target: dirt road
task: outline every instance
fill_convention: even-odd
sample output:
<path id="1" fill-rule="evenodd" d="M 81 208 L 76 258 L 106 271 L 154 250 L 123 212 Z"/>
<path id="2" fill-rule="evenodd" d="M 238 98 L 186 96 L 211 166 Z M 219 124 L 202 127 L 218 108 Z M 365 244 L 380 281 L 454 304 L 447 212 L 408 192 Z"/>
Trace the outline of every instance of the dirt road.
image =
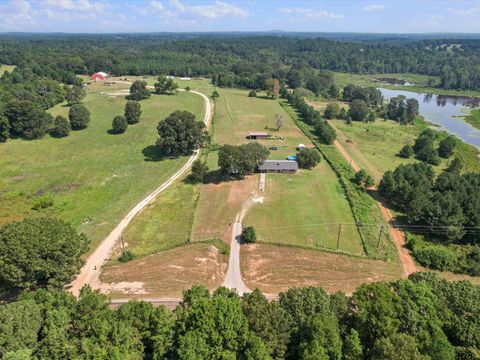
<path id="1" fill-rule="evenodd" d="M 389 226 L 389 232 L 392 239 L 393 239 L 402 265 L 404 276 L 407 276 L 416 271 L 415 263 L 409 252 L 405 247 L 405 235 L 399 229 Z M 384 206 L 384 200 L 383 200 L 375 187 L 369 188 L 369 192 L 376 201 L 381 211 L 382 215 L 388 224 L 394 225 L 394 217 L 390 210 Z M 346 150 L 339 142 L 335 140 L 334 144 L 345 159 L 350 163 L 352 168 L 357 172 L 361 169 L 355 162 Z"/>
<path id="2" fill-rule="evenodd" d="M 87 259 L 79 274 L 69 287 L 69 291 L 77 297 L 81 288 L 87 284 L 96 289 L 100 288 L 101 284 L 99 277 L 103 265 L 109 257 L 117 241 L 132 219 L 138 214 L 152 201 L 161 193 L 170 186 L 178 179 L 185 174 L 199 155 L 199 151 L 195 151 L 186 163 L 173 175 L 165 182 L 136 205 L 129 212 L 111 232 Z M 202 97 L 205 102 L 205 111 L 204 122 L 208 128 L 211 122 L 213 107 L 208 97 L 202 93 L 194 91 L 189 91 Z"/>

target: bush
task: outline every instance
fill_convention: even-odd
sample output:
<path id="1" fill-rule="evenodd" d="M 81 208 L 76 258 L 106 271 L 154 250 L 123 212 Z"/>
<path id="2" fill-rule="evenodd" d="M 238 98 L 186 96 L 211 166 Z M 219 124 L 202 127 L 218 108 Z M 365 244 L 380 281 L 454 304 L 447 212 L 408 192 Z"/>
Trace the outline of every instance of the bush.
<path id="1" fill-rule="evenodd" d="M 191 89 L 189 86 L 186 86 L 185 89 L 188 93 Z"/>
<path id="2" fill-rule="evenodd" d="M 206 162 L 203 161 L 199 159 L 198 159 L 193 162 L 192 166 L 191 175 L 190 174 L 191 179 L 195 182 L 203 182 L 207 174 L 209 169 L 206 163 Z"/>
<path id="3" fill-rule="evenodd" d="M 453 153 L 457 142 L 454 136 L 448 136 L 442 140 L 439 144 L 438 151 L 439 156 L 443 157 L 444 158 L 449 158 Z"/>
<path id="4" fill-rule="evenodd" d="M 248 97 L 256 97 L 257 95 L 256 91 L 255 90 L 251 90 L 248 95 Z"/>
<path id="5" fill-rule="evenodd" d="M 112 131 L 118 134 L 123 133 L 127 130 L 128 124 L 126 118 L 123 116 L 115 116 L 112 122 Z"/>
<path id="6" fill-rule="evenodd" d="M 354 181 L 360 189 L 365 190 L 374 185 L 374 178 L 370 175 L 363 169 L 361 169 L 355 174 Z"/>
<path id="7" fill-rule="evenodd" d="M 86 128 L 90 120 L 90 113 L 88 109 L 84 106 L 80 104 L 76 104 L 71 107 L 69 111 L 69 119 L 71 126 L 72 130 L 80 130 Z"/>
<path id="8" fill-rule="evenodd" d="M 366 120 L 367 116 L 370 112 L 370 110 L 367 103 L 361 100 L 356 99 L 352 101 L 349 105 L 349 111 L 348 113 L 351 118 L 355 121 L 362 121 Z"/>
<path id="9" fill-rule="evenodd" d="M 134 100 L 139 101 L 144 99 L 148 99 L 151 95 L 150 91 L 146 88 L 147 84 L 145 81 L 139 80 L 135 80 L 137 81 L 133 82 L 130 88 L 130 94 L 127 98 L 130 100 Z"/>
<path id="10" fill-rule="evenodd" d="M 400 151 L 397 155 L 403 158 L 411 158 L 415 153 L 412 146 L 410 145 L 405 145 Z"/>
<path id="11" fill-rule="evenodd" d="M 129 250 L 124 250 L 118 260 L 123 263 L 129 262 L 135 258 L 135 256 L 133 252 Z"/>
<path id="12" fill-rule="evenodd" d="M 243 242 L 248 243 L 255 243 L 257 238 L 256 239 L 256 235 L 255 230 L 253 226 L 247 226 L 243 228 L 241 235 Z"/>
<path id="13" fill-rule="evenodd" d="M 51 131 L 50 134 L 55 137 L 59 138 L 68 136 L 71 130 L 71 126 L 69 122 L 65 117 L 59 115 L 55 118 L 54 123 L 54 127 Z"/>
<path id="14" fill-rule="evenodd" d="M 431 145 L 426 145 L 426 146 L 422 148 L 418 153 L 417 151 L 417 159 L 418 159 L 432 165 L 439 165 L 441 161 L 441 160 L 436 149 Z"/>
<path id="15" fill-rule="evenodd" d="M 34 210 L 38 210 L 47 208 L 53 206 L 54 202 L 53 198 L 50 196 L 46 195 L 38 198 L 33 201 L 33 204 L 32 209 Z"/>
<path id="16" fill-rule="evenodd" d="M 137 101 L 131 100 L 127 102 L 125 106 L 124 115 L 126 119 L 128 124 L 134 124 L 139 122 L 142 111 L 141 110 L 141 106 L 139 102 Z"/>
<path id="17" fill-rule="evenodd" d="M 321 157 L 319 152 L 315 149 L 314 149 L 307 148 L 300 151 L 296 154 L 299 167 L 303 168 L 310 169 L 314 167 L 321 161 Z"/>
<path id="18" fill-rule="evenodd" d="M 326 108 L 324 112 L 324 117 L 327 119 L 333 119 L 337 118 L 340 110 L 340 108 L 339 104 L 335 102 L 336 103 L 328 103 Z"/>
<path id="19" fill-rule="evenodd" d="M 325 121 L 323 120 L 319 120 L 315 126 L 315 130 L 318 137 L 323 144 L 332 145 L 336 138 L 336 133 L 332 126 Z"/>

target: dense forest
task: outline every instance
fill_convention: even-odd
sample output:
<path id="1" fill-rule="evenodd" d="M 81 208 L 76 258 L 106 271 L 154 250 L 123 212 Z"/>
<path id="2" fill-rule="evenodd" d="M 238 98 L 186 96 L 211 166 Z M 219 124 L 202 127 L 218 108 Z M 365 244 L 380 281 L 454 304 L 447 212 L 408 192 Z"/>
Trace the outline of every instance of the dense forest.
<path id="1" fill-rule="evenodd" d="M 419 359 L 479 359 L 480 353 L 480 286 L 465 281 L 452 283 L 439 278 L 432 273 L 415 273 L 408 279 L 387 283 L 380 282 L 361 286 L 349 297 L 342 293 L 327 294 L 323 289 L 315 287 L 293 288 L 279 295 L 279 300 L 269 302 L 257 289 L 241 298 L 234 292 L 222 287 L 211 294 L 203 286 L 195 286 L 184 292 L 183 299 L 174 312 L 145 302 L 131 301 L 115 309 L 110 309 L 108 297 L 84 287 L 78 299 L 63 290 L 45 289 L 24 293 L 14 301 L 0 306 L 0 356 L 4 359 L 234 359 L 256 360 L 277 359 Z"/>
<path id="2" fill-rule="evenodd" d="M 439 86 L 446 89 L 480 89 L 480 41 L 475 39 L 429 39 L 396 41 L 387 39 L 367 41 L 339 41 L 321 38 L 305 38 L 289 36 L 212 36 L 193 34 L 189 36 L 142 34 L 106 35 L 4 35 L 0 37 L 0 62 L 30 68 L 35 74 L 48 76 L 66 83 L 75 83 L 74 74 L 92 73 L 101 70 L 117 75 L 156 75 L 162 73 L 181 76 L 214 76 L 219 85 L 258 88 L 264 78 L 287 79 L 290 69 L 299 70 L 300 80 L 307 78 L 310 72 L 320 69 L 356 73 L 400 73 L 405 72 L 437 76 L 441 79 Z"/>

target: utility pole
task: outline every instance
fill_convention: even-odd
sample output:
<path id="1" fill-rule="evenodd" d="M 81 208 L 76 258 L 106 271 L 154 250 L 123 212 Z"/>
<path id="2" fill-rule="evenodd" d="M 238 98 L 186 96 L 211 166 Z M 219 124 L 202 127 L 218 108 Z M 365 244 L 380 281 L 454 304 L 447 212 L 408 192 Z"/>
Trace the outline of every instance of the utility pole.
<path id="1" fill-rule="evenodd" d="M 338 228 L 337 243 L 337 250 L 339 249 L 339 245 L 340 241 L 341 230 L 342 224 L 340 223 Z"/>

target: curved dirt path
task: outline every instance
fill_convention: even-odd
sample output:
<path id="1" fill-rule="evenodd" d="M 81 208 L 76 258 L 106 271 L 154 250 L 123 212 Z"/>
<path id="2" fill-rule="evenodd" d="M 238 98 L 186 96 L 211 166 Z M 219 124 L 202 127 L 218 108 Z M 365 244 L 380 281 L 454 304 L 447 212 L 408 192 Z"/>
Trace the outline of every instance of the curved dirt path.
<path id="1" fill-rule="evenodd" d="M 394 242 L 396 248 L 402 265 L 404 276 L 408 276 L 416 271 L 415 263 L 409 252 L 405 247 L 405 236 L 403 232 L 393 226 L 389 226 L 389 233 Z M 375 187 L 368 188 L 369 192 L 376 201 L 384 218 L 389 225 L 394 225 L 394 217 L 390 210 L 384 206 L 384 201 Z M 334 143 L 335 146 L 346 160 L 350 163 L 352 168 L 357 172 L 361 169 L 341 144 L 336 139 Z"/>
<path id="2" fill-rule="evenodd" d="M 143 210 L 146 206 L 184 174 L 190 168 L 192 164 L 199 156 L 199 151 L 194 151 L 188 161 L 174 174 L 166 181 L 131 209 L 128 213 L 87 259 L 78 276 L 72 281 L 68 290 L 77 297 L 83 285 L 88 285 L 94 289 L 98 289 L 102 286 L 99 277 L 103 265 L 109 257 L 117 241 L 132 219 Z M 205 102 L 205 109 L 204 122 L 208 129 L 211 122 L 213 107 L 208 97 L 202 93 L 195 91 L 189 91 L 202 97 Z"/>

